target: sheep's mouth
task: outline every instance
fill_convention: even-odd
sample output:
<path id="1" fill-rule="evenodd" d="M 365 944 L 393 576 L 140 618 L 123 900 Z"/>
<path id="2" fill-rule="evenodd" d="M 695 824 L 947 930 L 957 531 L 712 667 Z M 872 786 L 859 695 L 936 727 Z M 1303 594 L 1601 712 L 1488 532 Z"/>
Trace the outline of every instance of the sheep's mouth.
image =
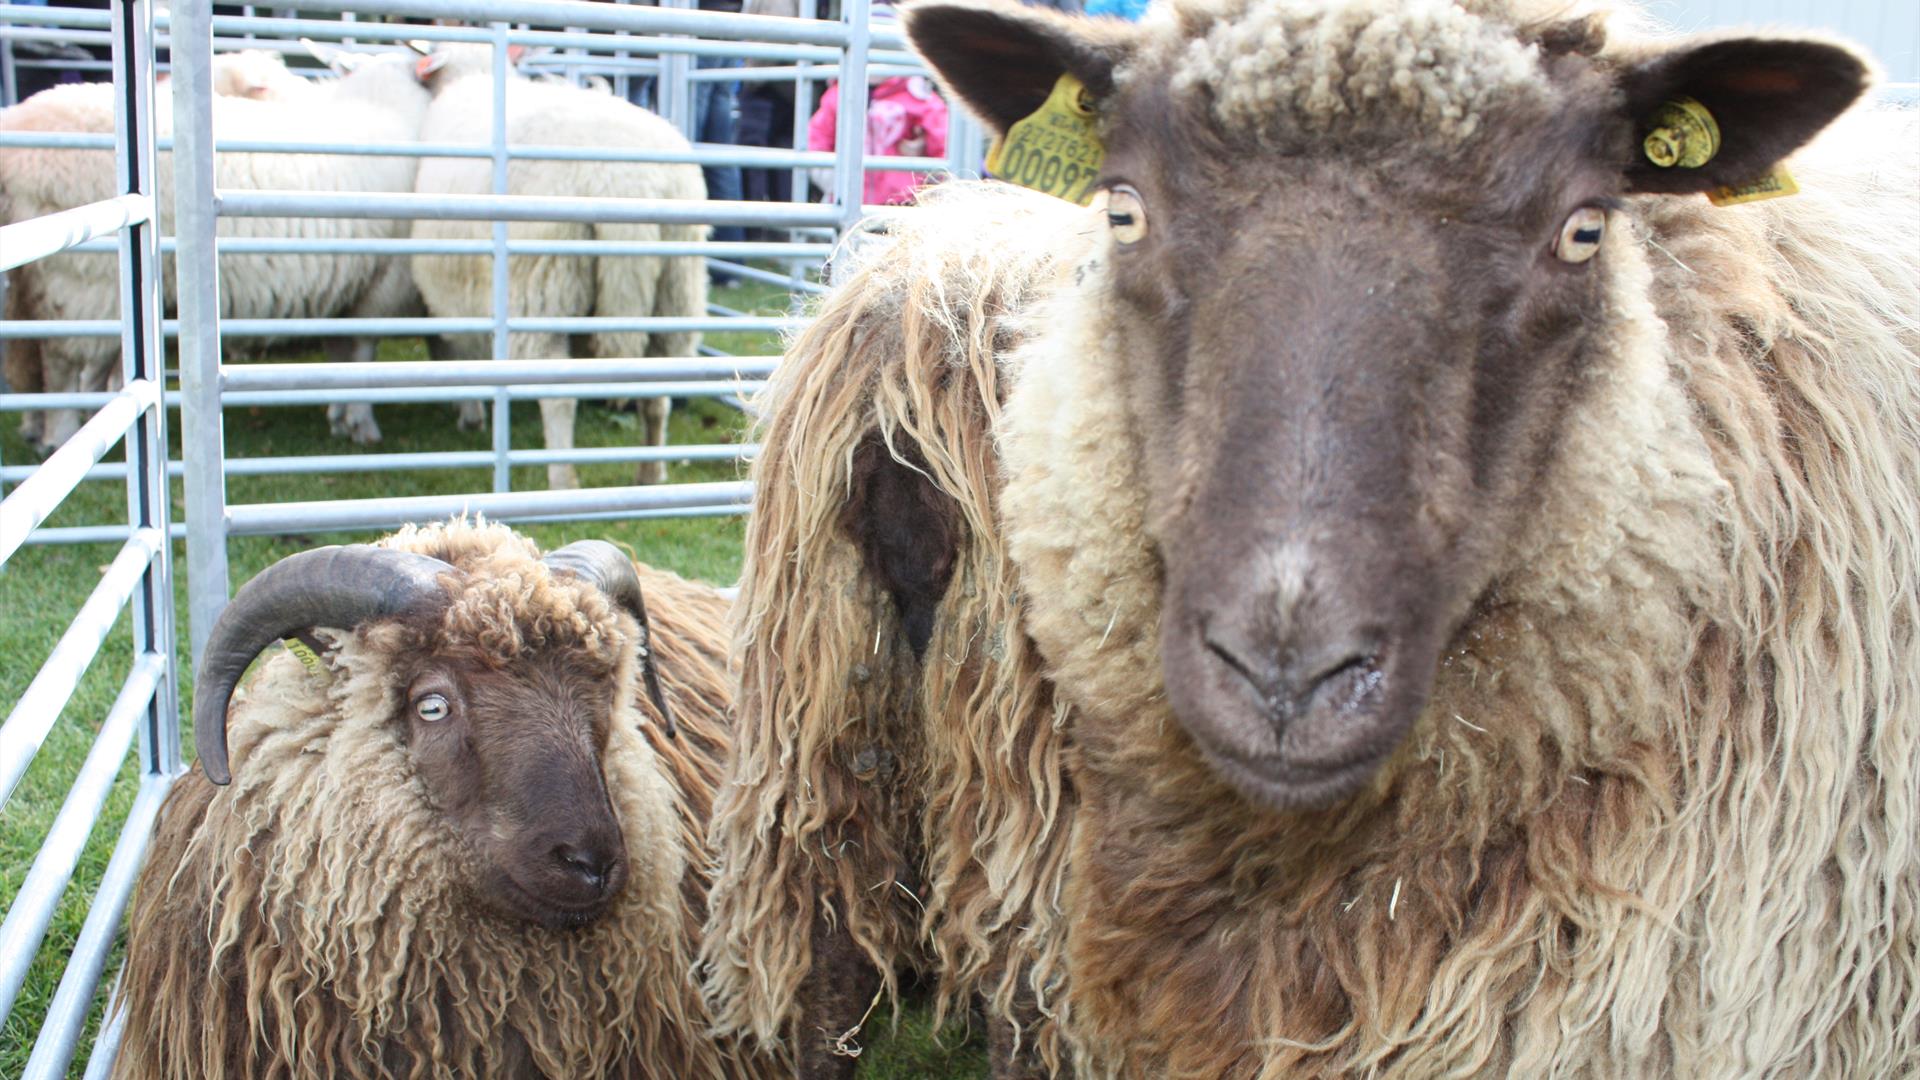
<path id="1" fill-rule="evenodd" d="M 1320 809 L 1361 791 L 1393 753 L 1424 706 L 1435 657 L 1402 638 L 1379 640 L 1349 651 L 1283 692 L 1263 691 L 1240 657 L 1216 647 L 1202 630 L 1166 642 L 1165 662 L 1169 702 L 1209 768 L 1247 799 L 1268 810 L 1290 812 Z"/>
<path id="2" fill-rule="evenodd" d="M 541 894 L 523 884 L 510 872 L 502 871 L 495 886 L 491 891 L 495 908 L 506 917 L 535 924 L 551 930 L 573 930 L 583 928 L 599 920 L 620 895 L 621 887 L 612 888 L 601 898 L 587 902 L 571 903 Z"/>

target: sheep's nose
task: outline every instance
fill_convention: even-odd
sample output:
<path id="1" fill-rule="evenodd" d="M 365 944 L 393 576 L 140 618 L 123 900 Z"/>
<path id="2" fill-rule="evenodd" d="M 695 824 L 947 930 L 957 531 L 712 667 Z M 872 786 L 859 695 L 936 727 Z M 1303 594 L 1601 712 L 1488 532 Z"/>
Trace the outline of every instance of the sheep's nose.
<path id="1" fill-rule="evenodd" d="M 587 842 L 577 845 L 564 843 L 553 847 L 552 854 L 555 862 L 562 874 L 581 886 L 590 894 L 596 897 L 609 893 L 619 861 L 618 853 L 610 847 Z"/>
<path id="2" fill-rule="evenodd" d="M 1249 635 L 1231 619 L 1214 619 L 1203 622 L 1202 638 L 1210 653 L 1248 686 L 1262 709 L 1280 726 L 1312 708 L 1317 702 L 1340 703 L 1368 693 L 1378 687 L 1380 666 L 1378 646 L 1364 639 L 1348 640 L 1345 634 L 1326 640 L 1276 640 Z"/>

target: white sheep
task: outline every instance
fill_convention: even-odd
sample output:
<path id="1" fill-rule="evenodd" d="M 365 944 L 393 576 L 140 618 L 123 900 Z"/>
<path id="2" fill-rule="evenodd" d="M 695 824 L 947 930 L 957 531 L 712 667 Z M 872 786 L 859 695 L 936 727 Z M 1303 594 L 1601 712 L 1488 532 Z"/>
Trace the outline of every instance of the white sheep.
<path id="1" fill-rule="evenodd" d="M 217 139 L 407 142 L 414 140 L 429 99 L 407 57 L 330 52 L 339 79 L 274 98 L 214 96 L 214 131 Z M 416 315 L 420 307 L 403 259 L 370 254 L 275 254 L 221 256 L 221 318 L 382 317 Z M 117 192 L 111 151 L 0 147 L 0 208 L 10 223 L 114 197 Z M 218 155 L 216 184 L 221 188 L 377 192 L 411 191 L 417 161 L 411 157 L 225 153 Z M 9 318 L 104 319 L 119 316 L 118 259 L 110 254 L 66 253 L 20 267 L 12 276 L 7 299 Z M 104 391 L 119 385 L 119 341 L 110 337 L 64 337 L 10 343 L 8 373 L 42 369 L 39 385 L 49 392 Z M 52 88 L 0 113 L 0 131 L 112 132 L 112 88 L 105 84 L 73 84 Z M 218 230 L 221 237 L 398 238 L 406 234 L 408 222 L 375 219 L 222 218 Z M 43 416 L 27 413 L 22 432 L 44 449 L 56 448 L 78 428 L 78 410 L 54 410 Z M 330 407 L 334 432 L 368 444 L 380 438 L 369 406 Z M 173 215 L 171 153 L 158 155 L 158 206 L 162 231 L 171 232 Z M 371 339 L 327 338 L 329 360 L 371 361 L 375 350 Z M 163 136 L 172 131 L 171 84 L 163 84 L 156 92 L 156 131 Z M 172 273 L 166 275 L 166 303 L 173 305 Z"/>
<path id="2" fill-rule="evenodd" d="M 519 255 L 510 262 L 511 316 L 701 316 L 706 309 L 706 279 L 703 259 L 692 257 Z M 686 151 L 690 144 L 662 118 L 608 94 L 512 75 L 507 90 L 508 143 Z M 516 160 L 509 166 L 508 191 L 517 195 L 703 199 L 705 186 L 697 165 Z M 420 62 L 435 98 L 420 132 L 422 142 L 488 143 L 491 139 L 492 95 L 491 52 L 486 46 L 447 46 Z M 491 309 L 491 257 L 418 255 L 412 261 L 414 277 L 429 312 L 436 317 L 486 315 Z M 515 239 L 563 240 L 690 241 L 704 237 L 704 225 L 513 223 L 508 233 Z M 585 352 L 597 357 L 670 357 L 696 354 L 698 333 L 611 332 L 586 335 Z M 485 194 L 492 190 L 490 161 L 431 157 L 422 162 L 415 190 L 427 194 Z M 511 357 L 525 359 L 567 357 L 573 349 L 567 334 L 515 333 L 508 340 Z M 546 448 L 573 447 L 574 398 L 540 402 Z M 422 239 L 483 238 L 491 234 L 486 223 L 424 220 L 414 224 L 413 235 Z M 645 443 L 665 446 L 668 398 L 645 399 Z M 490 340 L 482 335 L 456 335 L 435 351 L 470 359 L 491 356 Z M 578 486 L 573 465 L 549 465 L 549 484 L 556 488 Z M 665 480 L 665 462 L 649 461 L 637 471 L 643 484 Z M 462 406 L 461 426 L 478 426 L 486 417 L 480 402 Z"/>

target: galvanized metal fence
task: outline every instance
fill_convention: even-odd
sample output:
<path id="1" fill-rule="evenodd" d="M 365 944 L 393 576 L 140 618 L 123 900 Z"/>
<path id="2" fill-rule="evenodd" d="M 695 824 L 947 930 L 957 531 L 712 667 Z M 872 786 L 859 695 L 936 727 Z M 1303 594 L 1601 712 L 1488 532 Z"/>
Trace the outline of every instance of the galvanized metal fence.
<path id="1" fill-rule="evenodd" d="M 119 552 L 0 729 L 0 799 L 9 799 L 124 608 L 132 608 L 133 652 L 124 683 L 49 833 L 0 925 L 0 1016 L 9 1013 L 132 743 L 138 742 L 140 787 L 47 1012 L 24 1075 L 44 1079 L 65 1074 L 94 1001 L 157 810 L 180 766 L 168 513 L 169 507 L 160 284 L 153 115 L 152 10 L 148 0 L 119 0 L 107 14 L 112 45 L 116 128 L 113 145 L 120 196 L 59 215 L 0 228 L 0 269 L 10 269 L 97 236 L 115 234 L 119 261 L 123 388 L 104 400 L 90 422 L 0 502 L 0 564 L 8 560 L 112 447 L 124 443 L 128 522 Z M 117 1033 L 110 1030 L 97 1040 L 87 1075 L 102 1074 L 117 1046 Z"/>
<path id="2" fill-rule="evenodd" d="M 790 330 L 797 320 L 710 309 L 704 317 L 510 317 L 506 270 L 513 255 L 701 255 L 733 274 L 806 292 L 819 289 L 807 275 L 862 212 L 863 168 L 964 173 L 978 168 L 982 136 L 956 109 L 946 158 L 865 157 L 863 150 L 868 77 L 923 71 L 892 28 L 870 23 L 868 0 L 845 0 L 841 21 L 757 17 L 694 11 L 689 0 L 663 7 L 542 0 L 306 0 L 300 13 L 339 13 L 340 19 L 212 12 L 211 0 L 188 0 L 156 14 L 147 0 L 115 0 L 109 12 L 0 4 L 0 38 L 111 43 L 116 106 L 114 135 L 0 132 L 0 145 L 114 150 L 124 187 L 119 197 L 0 232 L 0 270 L 63 251 L 119 251 L 122 318 L 0 323 L 0 339 L 119 335 L 125 386 L 112 394 L 0 394 L 0 413 L 59 407 L 98 410 L 77 435 L 39 465 L 0 463 L 0 565 L 29 543 L 117 542 L 120 553 L 0 729 L 0 800 L 10 795 L 99 651 L 121 608 L 133 605 L 134 655 L 124 686 L 0 931 L 0 1018 L 9 1013 L 132 740 L 140 741 L 141 786 L 37 1040 L 27 1075 L 62 1076 L 77 1051 L 160 800 L 180 768 L 169 538 L 185 537 L 193 657 L 228 597 L 227 540 L 240 535 L 385 528 L 470 510 L 513 522 L 742 512 L 751 492 L 744 481 L 513 492 L 511 467 L 536 464 L 736 459 L 753 448 L 728 445 L 531 450 L 510 445 L 511 406 L 543 397 L 750 396 L 778 357 L 716 355 L 610 359 L 507 359 L 509 335 L 519 332 Z M 493 130 L 486 145 L 216 140 L 210 67 L 216 46 L 296 50 L 299 36 L 383 49 L 411 40 L 481 43 L 494 51 Z M 657 79 L 659 112 L 689 131 L 695 86 L 718 79 L 794 81 L 796 147 L 787 150 L 697 144 L 688 152 L 507 144 L 510 45 L 552 46 L 542 65 L 558 73 Z M 220 319 L 218 254 L 486 254 L 494 272 L 490 315 L 470 318 Z M 491 404 L 490 450 L 228 459 L 222 407 L 479 400 Z M 801 194 L 807 169 L 832 169 L 832 204 L 508 195 L 506 166 L 515 159 L 681 162 L 791 170 Z M 492 163 L 492 195 L 442 196 L 218 189 L 214 151 L 474 158 Z M 224 479 L 241 475 L 490 467 L 491 490 L 466 495 L 229 505 Z M 492 361 L 225 365 L 222 338 L 464 334 L 491 335 Z M 494 222 L 489 238 L 468 240 L 217 238 L 220 217 L 446 219 Z M 745 243 L 510 239 L 507 222 L 731 223 L 787 231 L 788 240 Z M 127 485 L 127 524 L 43 528 L 54 508 L 85 480 Z M 804 135 L 820 83 L 831 77 L 842 87 L 834 153 L 805 151 Z M 154 151 L 172 151 L 174 235 L 158 236 Z M 156 139 L 155 73 L 172 67 L 173 134 Z M 177 318 L 163 319 L 159 259 L 175 258 Z M 94 1044 L 88 1076 L 110 1065 L 120 1034 L 109 1025 Z M 468 21 L 481 25 L 401 25 L 361 20 L 390 14 Z M 182 460 L 166 460 L 168 408 L 180 408 Z M 162 340 L 178 339 L 178 390 L 168 389 Z M 169 484 L 184 481 L 185 521 L 169 522 Z M 14 92 L 11 52 L 0 48 L 0 91 Z M 695 58 L 751 59 L 753 67 L 697 68 Z M 101 464 L 124 441 L 126 462 Z"/>

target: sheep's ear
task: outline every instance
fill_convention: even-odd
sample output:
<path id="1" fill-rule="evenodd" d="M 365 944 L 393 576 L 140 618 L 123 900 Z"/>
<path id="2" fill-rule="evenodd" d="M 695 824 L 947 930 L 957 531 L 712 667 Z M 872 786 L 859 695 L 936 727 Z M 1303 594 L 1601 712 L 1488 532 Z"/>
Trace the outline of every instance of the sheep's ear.
<path id="1" fill-rule="evenodd" d="M 928 0 L 903 9 L 902 18 L 908 38 L 948 88 L 998 133 L 1039 109 L 1063 73 L 1074 74 L 1097 100 L 1111 91 L 1113 68 L 1127 55 L 1137 31 L 1130 23 L 1074 18 L 1004 0 Z"/>
<path id="2" fill-rule="evenodd" d="M 443 52 L 430 52 L 422 55 L 415 63 L 414 70 L 416 78 L 424 84 L 429 80 L 432 75 L 447 63 L 450 54 Z"/>
<path id="3" fill-rule="evenodd" d="M 1691 193 L 1742 184 L 1763 176 L 1789 154 L 1809 141 L 1857 100 L 1873 80 L 1869 63 L 1858 54 L 1839 44 L 1815 39 L 1740 37 L 1684 45 L 1629 70 L 1622 79 L 1626 108 L 1635 126 L 1628 180 L 1634 192 Z M 1703 114 L 1717 130 L 1717 146 L 1705 162 L 1658 164 L 1656 158 L 1672 161 L 1672 142 L 1665 151 L 1649 146 L 1677 127 L 1699 131 Z M 1700 137 L 1695 138 L 1692 156 L 1699 157 Z"/>

